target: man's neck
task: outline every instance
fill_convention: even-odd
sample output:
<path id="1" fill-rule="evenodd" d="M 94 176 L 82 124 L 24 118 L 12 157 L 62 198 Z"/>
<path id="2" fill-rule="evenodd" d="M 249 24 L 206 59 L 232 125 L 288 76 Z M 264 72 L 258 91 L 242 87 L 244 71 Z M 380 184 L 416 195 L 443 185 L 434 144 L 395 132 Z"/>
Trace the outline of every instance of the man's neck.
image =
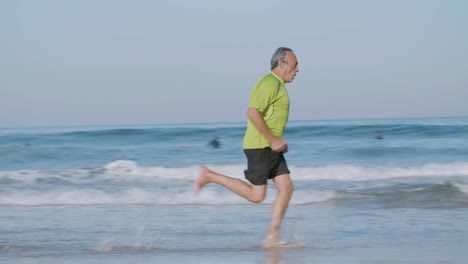
<path id="1" fill-rule="evenodd" d="M 273 73 L 284 82 L 285 82 L 282 76 L 281 77 L 281 73 L 277 70 L 277 68 L 274 69 L 270 71 Z"/>

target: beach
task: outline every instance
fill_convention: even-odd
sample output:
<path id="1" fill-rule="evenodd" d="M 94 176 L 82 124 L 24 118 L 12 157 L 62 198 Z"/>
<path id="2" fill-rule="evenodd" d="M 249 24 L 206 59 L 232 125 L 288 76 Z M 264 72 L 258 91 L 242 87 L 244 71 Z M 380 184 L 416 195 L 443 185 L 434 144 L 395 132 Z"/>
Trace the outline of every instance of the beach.
<path id="1" fill-rule="evenodd" d="M 327 206 L 292 206 L 284 223 L 283 238 L 299 247 L 267 250 L 261 248 L 260 244 L 268 223 L 269 206 L 205 206 L 139 206 L 131 208 L 116 206 L 18 208 L 2 208 L 2 232 L 9 240 L 2 238 L 1 259 L 4 263 L 284 263 L 466 263 L 466 221 L 468 209 L 446 211 L 444 215 L 445 221 L 440 221 L 440 210 L 414 209 L 370 210 L 334 208 Z"/>
<path id="2" fill-rule="evenodd" d="M 219 186 L 207 185 L 197 198 L 193 196 L 192 187 L 201 165 L 206 165 L 219 172 L 242 179 L 245 162 L 241 147 L 245 123 L 175 124 L 157 125 L 29 128 L 0 129 L 0 263 L 468 263 L 468 253 L 468 117 L 450 118 L 292 121 L 286 131 L 290 152 L 286 154 L 295 189 L 281 232 L 281 238 L 290 248 L 262 249 L 261 245 L 269 223 L 272 203 L 276 192 L 273 184 L 269 184 L 267 198 L 263 204 L 249 203 Z M 217 149 L 210 148 L 209 141 L 218 135 L 222 146 Z M 382 139 L 374 138 L 377 131 L 383 135 Z"/>

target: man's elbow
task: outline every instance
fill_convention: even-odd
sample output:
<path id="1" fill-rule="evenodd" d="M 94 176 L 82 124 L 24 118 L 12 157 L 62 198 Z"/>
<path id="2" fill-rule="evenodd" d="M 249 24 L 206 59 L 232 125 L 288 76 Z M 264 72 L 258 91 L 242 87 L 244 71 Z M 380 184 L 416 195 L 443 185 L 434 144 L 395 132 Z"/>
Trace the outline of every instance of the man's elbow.
<path id="1" fill-rule="evenodd" d="M 254 117 L 254 115 L 258 114 L 258 112 L 259 114 L 258 109 L 250 107 L 249 107 L 247 111 L 247 116 L 250 118 Z"/>

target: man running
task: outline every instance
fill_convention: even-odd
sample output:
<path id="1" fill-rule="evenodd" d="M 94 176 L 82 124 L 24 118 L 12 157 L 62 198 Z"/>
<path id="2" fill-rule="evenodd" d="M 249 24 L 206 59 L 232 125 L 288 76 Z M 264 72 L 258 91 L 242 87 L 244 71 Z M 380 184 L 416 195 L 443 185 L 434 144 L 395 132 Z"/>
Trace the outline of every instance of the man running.
<path id="1" fill-rule="evenodd" d="M 283 134 L 288 120 L 290 101 L 284 84 L 292 82 L 299 70 L 296 56 L 292 50 L 281 46 L 274 53 L 271 60 L 271 72 L 261 78 L 252 91 L 250 96 L 248 112 L 248 123 L 244 138 L 243 147 L 248 163 L 248 168 L 244 171 L 245 177 L 251 184 L 245 182 L 239 179 L 226 176 L 210 170 L 206 167 L 201 167 L 199 176 L 194 185 L 194 193 L 197 194 L 203 186 L 209 183 L 215 183 L 223 186 L 242 197 L 254 203 L 261 203 L 265 198 L 267 187 L 267 180 L 272 179 L 278 190 L 272 209 L 271 222 L 263 247 L 272 247 L 279 246 L 279 235 L 280 225 L 286 211 L 293 192 L 293 186 L 289 171 L 283 153 L 288 152 L 288 146 L 283 138 Z"/>

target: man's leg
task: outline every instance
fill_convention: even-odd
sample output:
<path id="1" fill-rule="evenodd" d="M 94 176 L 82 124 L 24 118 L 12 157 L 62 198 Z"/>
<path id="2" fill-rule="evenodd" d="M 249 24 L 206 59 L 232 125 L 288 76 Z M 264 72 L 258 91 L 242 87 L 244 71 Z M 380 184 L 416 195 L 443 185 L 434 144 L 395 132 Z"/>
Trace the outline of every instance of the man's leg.
<path id="1" fill-rule="evenodd" d="M 288 207 L 289 202 L 293 192 L 294 188 L 289 174 L 284 174 L 273 178 L 273 179 L 278 191 L 277 195 L 273 204 L 272 210 L 271 221 L 269 229 L 264 245 L 266 247 L 272 247 L 278 242 L 279 238 L 279 232 L 281 223 L 284 216 Z"/>
<path id="2" fill-rule="evenodd" d="M 239 179 L 226 176 L 215 172 L 210 170 L 206 167 L 202 167 L 200 170 L 200 174 L 194 185 L 194 193 L 197 194 L 204 185 L 210 183 L 214 183 L 219 184 L 227 188 L 233 192 L 246 199 L 250 201 L 255 203 L 259 203 L 263 201 L 265 197 L 266 193 L 266 185 L 250 185 Z"/>

